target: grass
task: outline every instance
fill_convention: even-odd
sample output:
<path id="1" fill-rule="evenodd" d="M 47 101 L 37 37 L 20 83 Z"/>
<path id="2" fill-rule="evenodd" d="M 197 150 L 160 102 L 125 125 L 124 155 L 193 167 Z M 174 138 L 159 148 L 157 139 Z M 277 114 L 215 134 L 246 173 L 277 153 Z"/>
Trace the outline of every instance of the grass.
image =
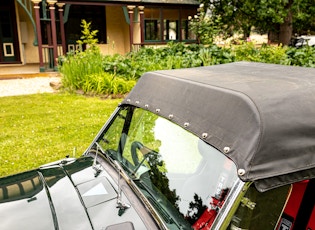
<path id="1" fill-rule="evenodd" d="M 34 95 L 29 95 L 9 97 L 2 97 L 0 100 L 0 125 L 1 129 L 0 138 L 0 176 L 4 176 L 32 169 L 44 164 L 63 158 L 67 155 L 74 156 L 80 156 L 92 141 L 95 136 L 117 106 L 121 99 L 109 100 L 111 99 L 104 100 L 94 97 L 87 97 L 70 94 L 38 94 Z"/>

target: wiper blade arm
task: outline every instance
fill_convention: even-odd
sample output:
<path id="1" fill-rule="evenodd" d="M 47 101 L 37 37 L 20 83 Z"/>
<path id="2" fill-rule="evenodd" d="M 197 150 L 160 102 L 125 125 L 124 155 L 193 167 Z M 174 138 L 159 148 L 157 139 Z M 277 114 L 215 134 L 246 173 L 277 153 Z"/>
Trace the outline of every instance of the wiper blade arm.
<path id="1" fill-rule="evenodd" d="M 123 170 L 119 163 L 116 161 L 114 161 L 114 163 L 117 169 L 118 173 L 118 189 L 117 202 L 116 200 L 117 206 L 115 207 L 119 208 L 118 213 L 119 217 L 120 216 L 125 212 L 125 210 L 131 207 L 130 205 L 123 202 L 121 197 L 122 191 L 120 182 L 121 178 L 121 174 L 123 173 Z"/>

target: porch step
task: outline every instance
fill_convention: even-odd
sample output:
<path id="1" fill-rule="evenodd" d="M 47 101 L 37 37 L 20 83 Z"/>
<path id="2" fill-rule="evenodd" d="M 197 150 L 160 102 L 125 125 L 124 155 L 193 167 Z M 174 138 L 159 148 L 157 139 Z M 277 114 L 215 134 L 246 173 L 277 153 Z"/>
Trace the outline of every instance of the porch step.
<path id="1" fill-rule="evenodd" d="M 25 78 L 44 77 L 56 77 L 60 76 L 60 72 L 40 72 L 39 69 L 39 65 L 37 64 L 26 64 L 28 65 L 10 66 L 0 66 L 0 80 L 9 79 L 21 79 Z"/>
<path id="2" fill-rule="evenodd" d="M 40 77 L 59 77 L 60 75 L 60 73 L 58 72 L 47 72 L 29 73 L 21 73 L 23 72 L 15 73 L 1 73 L 1 68 L 0 70 L 0 80 L 17 79 L 31 78 Z"/>

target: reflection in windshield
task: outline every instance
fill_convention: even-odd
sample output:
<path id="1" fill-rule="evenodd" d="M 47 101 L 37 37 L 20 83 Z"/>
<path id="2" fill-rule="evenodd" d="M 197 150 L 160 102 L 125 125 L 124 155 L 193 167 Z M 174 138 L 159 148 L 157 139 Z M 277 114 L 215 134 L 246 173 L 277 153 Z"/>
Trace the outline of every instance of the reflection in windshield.
<path id="1" fill-rule="evenodd" d="M 98 138 L 98 144 L 113 160 L 117 160 L 162 218 L 169 228 L 182 228 L 209 229 L 218 212 L 237 177 L 235 165 L 231 161 L 218 151 L 192 134 L 171 122 L 152 113 L 135 107 L 126 107 L 119 112 L 111 126 Z"/>

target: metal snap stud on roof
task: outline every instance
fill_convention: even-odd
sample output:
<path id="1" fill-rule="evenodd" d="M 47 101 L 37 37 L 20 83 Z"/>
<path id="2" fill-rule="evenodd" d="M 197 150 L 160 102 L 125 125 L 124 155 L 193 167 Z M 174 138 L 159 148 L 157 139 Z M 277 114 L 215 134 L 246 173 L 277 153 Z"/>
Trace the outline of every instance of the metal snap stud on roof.
<path id="1" fill-rule="evenodd" d="M 245 175 L 245 169 L 238 169 L 238 175 L 241 176 Z"/>
<path id="2" fill-rule="evenodd" d="M 224 147 L 223 151 L 225 152 L 223 153 L 226 153 L 230 152 L 230 147 Z"/>

